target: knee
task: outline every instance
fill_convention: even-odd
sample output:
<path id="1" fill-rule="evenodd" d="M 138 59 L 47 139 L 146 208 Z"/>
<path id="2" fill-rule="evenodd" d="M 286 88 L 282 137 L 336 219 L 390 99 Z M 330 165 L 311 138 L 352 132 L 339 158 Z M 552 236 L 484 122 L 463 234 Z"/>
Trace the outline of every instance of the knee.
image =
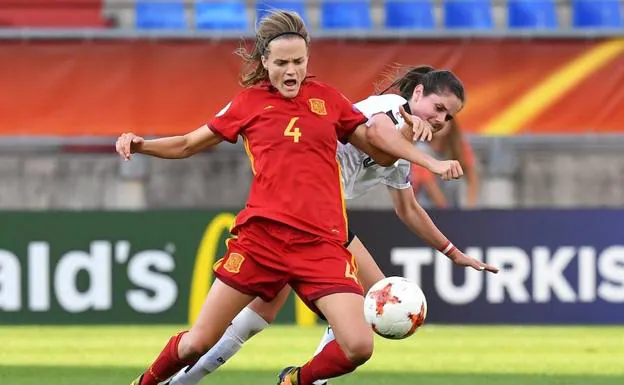
<path id="1" fill-rule="evenodd" d="M 266 308 L 257 313 L 261 318 L 269 324 L 273 323 L 275 319 L 277 316 L 278 311 L 277 311 L 273 309 Z"/>
<path id="2" fill-rule="evenodd" d="M 197 333 L 189 332 L 185 337 L 180 343 L 179 351 L 179 355 L 181 359 L 190 360 L 194 360 L 199 358 L 205 353 L 213 346 L 216 341 L 208 335 L 201 333 Z"/>
<path id="3" fill-rule="evenodd" d="M 361 337 L 357 339 L 352 341 L 348 341 L 343 348 L 345 354 L 350 361 L 359 366 L 363 364 L 370 359 L 373 353 L 374 345 L 372 334 L 371 336 Z"/>
<path id="4" fill-rule="evenodd" d="M 265 302 L 258 298 L 257 298 L 248 305 L 248 308 L 258 315 L 265 321 L 270 324 L 274 321 L 281 307 L 277 303 L 273 302 Z"/>

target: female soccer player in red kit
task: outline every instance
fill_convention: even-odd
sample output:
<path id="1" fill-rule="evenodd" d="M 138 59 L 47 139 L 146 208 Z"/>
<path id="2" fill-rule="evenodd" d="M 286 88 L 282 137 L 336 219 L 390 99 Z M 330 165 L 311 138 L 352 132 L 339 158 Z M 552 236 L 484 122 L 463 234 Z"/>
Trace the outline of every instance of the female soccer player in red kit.
<path id="1" fill-rule="evenodd" d="M 282 385 L 310 385 L 317 379 L 330 378 L 349 373 L 368 359 L 373 351 L 373 332 L 364 319 L 362 289 L 357 279 L 352 257 L 343 245 L 347 238 L 346 216 L 336 155 L 337 141 L 349 142 L 369 154 L 376 161 L 386 163 L 398 157 L 420 164 L 447 179 L 461 177 L 461 169 L 456 161 L 436 161 L 420 152 L 396 130 L 390 118 L 382 113 L 373 116 L 366 127 L 367 118 L 336 90 L 329 86 L 306 78 L 309 38 L 302 20 L 296 13 L 277 11 L 262 20 L 257 32 L 255 50 L 245 59 L 256 66 L 241 79 L 245 88 L 206 125 L 186 135 L 146 141 L 132 134 L 123 134 L 116 143 L 117 151 L 126 160 L 135 152 L 166 158 L 185 158 L 225 140 L 234 142 L 242 135 L 254 176 L 247 204 L 237 217 L 226 254 L 215 268 L 216 279 L 207 296 L 199 316 L 191 329 L 173 336 L 148 370 L 134 381 L 132 385 L 157 385 L 196 360 L 219 340 L 232 319 L 256 296 L 270 302 L 288 283 L 313 310 L 322 314 L 332 326 L 336 339 L 305 365 L 295 368 L 283 376 Z M 418 118 L 405 115 L 407 123 Z"/>

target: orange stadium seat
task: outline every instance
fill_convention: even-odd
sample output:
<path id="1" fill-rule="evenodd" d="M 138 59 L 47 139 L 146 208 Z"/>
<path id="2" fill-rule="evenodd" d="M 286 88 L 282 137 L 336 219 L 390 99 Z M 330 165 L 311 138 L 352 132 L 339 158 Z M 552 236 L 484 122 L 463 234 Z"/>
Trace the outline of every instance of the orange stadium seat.
<path id="1" fill-rule="evenodd" d="M 101 28 L 110 26 L 110 22 L 102 17 L 103 0 L 0 0 L 0 26 L 5 27 L 33 27 L 56 28 L 88 27 Z"/>

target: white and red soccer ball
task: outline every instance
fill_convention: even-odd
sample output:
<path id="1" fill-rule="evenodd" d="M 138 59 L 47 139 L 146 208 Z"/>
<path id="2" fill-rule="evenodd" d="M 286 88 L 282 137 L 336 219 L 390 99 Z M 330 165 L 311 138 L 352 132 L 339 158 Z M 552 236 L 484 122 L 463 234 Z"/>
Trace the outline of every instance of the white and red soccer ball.
<path id="1" fill-rule="evenodd" d="M 387 277 L 374 284 L 367 293 L 364 302 L 364 314 L 367 321 L 378 335 L 390 339 L 403 339 L 409 337 L 424 323 L 427 313 L 427 303 L 424 293 L 417 284 L 402 277 Z"/>

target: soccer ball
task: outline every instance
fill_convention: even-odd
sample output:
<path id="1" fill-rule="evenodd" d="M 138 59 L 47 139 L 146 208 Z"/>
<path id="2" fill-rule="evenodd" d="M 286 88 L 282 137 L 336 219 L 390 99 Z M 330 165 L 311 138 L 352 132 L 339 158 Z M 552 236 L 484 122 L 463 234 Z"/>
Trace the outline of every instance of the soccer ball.
<path id="1" fill-rule="evenodd" d="M 392 339 L 403 339 L 410 336 L 423 324 L 427 314 L 427 303 L 424 293 L 417 284 L 402 277 L 387 277 L 374 284 L 367 293 L 364 302 L 364 312 L 366 320 L 371 326 L 375 333 L 385 338 Z"/>

